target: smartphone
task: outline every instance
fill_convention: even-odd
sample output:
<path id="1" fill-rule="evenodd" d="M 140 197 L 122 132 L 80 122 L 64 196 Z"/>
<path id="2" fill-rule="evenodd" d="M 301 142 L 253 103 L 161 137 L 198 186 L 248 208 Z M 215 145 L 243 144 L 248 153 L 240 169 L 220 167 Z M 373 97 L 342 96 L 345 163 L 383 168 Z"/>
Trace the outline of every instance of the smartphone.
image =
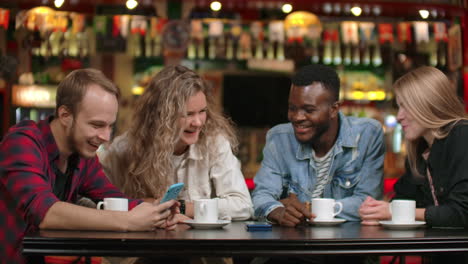
<path id="1" fill-rule="evenodd" d="M 267 231 L 272 230 L 272 224 L 271 224 L 267 222 L 249 221 L 245 222 L 245 223 L 247 231 Z"/>
<path id="2" fill-rule="evenodd" d="M 170 186 L 162 199 L 160 203 L 163 203 L 168 201 L 177 199 L 178 196 L 180 192 L 183 188 L 184 187 L 184 183 L 177 183 Z"/>

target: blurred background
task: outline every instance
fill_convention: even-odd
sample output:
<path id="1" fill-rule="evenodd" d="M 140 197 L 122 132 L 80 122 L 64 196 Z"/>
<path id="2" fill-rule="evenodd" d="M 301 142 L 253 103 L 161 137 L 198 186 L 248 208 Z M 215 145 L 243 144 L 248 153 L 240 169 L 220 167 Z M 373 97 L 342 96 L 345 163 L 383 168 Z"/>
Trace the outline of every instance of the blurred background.
<path id="1" fill-rule="evenodd" d="M 128 128 L 136 98 L 143 92 L 149 79 L 165 65 L 182 64 L 199 72 L 213 88 L 222 109 L 237 124 L 241 141 L 239 156 L 247 180 L 254 176 L 260 164 L 266 131 L 274 125 L 287 121 L 287 101 L 291 75 L 298 66 L 314 63 L 325 64 L 335 68 L 341 77 L 341 91 L 342 111 L 348 115 L 376 118 L 384 125 L 387 149 L 385 161 L 385 175 L 388 188 L 403 171 L 405 151 L 402 139 L 402 131 L 395 118 L 396 109 L 391 85 L 395 79 L 414 68 L 424 65 L 434 66 L 445 72 L 453 82 L 454 89 L 464 99 L 468 89 L 467 23 L 468 0 L 335 1 L 317 0 L 224 0 L 220 1 L 198 0 L 157 1 L 147 0 L 0 0 L 0 138 L 12 124 L 24 119 L 40 120 L 53 113 L 56 86 L 70 71 L 80 68 L 91 67 L 100 69 L 121 88 L 123 95 L 115 134 L 120 134 Z"/>

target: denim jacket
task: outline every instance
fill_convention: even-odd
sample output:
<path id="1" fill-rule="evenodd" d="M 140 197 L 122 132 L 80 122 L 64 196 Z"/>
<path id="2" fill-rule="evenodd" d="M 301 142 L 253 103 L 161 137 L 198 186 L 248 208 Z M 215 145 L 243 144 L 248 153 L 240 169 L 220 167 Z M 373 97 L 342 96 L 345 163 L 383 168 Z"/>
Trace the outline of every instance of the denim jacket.
<path id="1" fill-rule="evenodd" d="M 380 123 L 373 119 L 365 118 L 348 117 L 340 112 L 339 117 L 340 127 L 338 136 L 332 151 L 333 156 L 329 171 L 330 179 L 324 190 L 323 198 L 333 198 L 343 203 L 343 210 L 337 217 L 352 221 L 360 221 L 358 210 L 361 204 L 368 195 L 378 199 L 382 199 L 383 183 L 383 165 L 385 149 L 383 133 Z M 296 194 L 301 202 L 310 201 L 312 192 L 316 183 L 316 167 L 312 157 L 313 151 L 311 145 L 301 143 L 296 139 L 292 125 L 288 123 L 275 126 L 267 133 L 266 144 L 263 151 L 264 158 L 260 169 L 254 179 L 256 187 L 252 194 L 255 212 L 255 216 L 261 219 L 265 219 L 271 211 L 283 205 L 279 201 L 292 193 Z"/>

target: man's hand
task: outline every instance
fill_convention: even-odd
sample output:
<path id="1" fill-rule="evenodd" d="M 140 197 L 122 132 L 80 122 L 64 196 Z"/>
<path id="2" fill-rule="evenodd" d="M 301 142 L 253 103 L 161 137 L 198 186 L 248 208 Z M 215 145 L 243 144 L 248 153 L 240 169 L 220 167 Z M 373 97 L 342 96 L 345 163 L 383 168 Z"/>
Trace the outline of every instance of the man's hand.
<path id="1" fill-rule="evenodd" d="M 379 225 L 378 220 L 386 220 L 391 218 L 391 214 L 389 208 L 389 203 L 384 201 L 379 201 L 369 196 L 365 200 L 361 205 L 359 209 L 359 214 L 362 220 L 362 225 Z"/>
<path id="2" fill-rule="evenodd" d="M 289 198 L 286 198 L 279 201 L 285 206 L 274 209 L 268 216 L 268 219 L 277 223 L 283 226 L 288 226 L 293 227 L 306 220 L 307 219 L 312 220 L 315 216 L 311 214 L 310 210 L 305 204 L 300 202 L 295 194 L 290 194 Z"/>
<path id="3" fill-rule="evenodd" d="M 144 202 L 137 206 L 132 210 L 129 213 L 127 229 L 129 231 L 143 231 L 154 230 L 158 228 L 174 229 L 177 222 L 174 216 L 178 211 L 178 201 L 172 200 L 161 204 L 157 201 L 151 204 L 151 203 Z"/>

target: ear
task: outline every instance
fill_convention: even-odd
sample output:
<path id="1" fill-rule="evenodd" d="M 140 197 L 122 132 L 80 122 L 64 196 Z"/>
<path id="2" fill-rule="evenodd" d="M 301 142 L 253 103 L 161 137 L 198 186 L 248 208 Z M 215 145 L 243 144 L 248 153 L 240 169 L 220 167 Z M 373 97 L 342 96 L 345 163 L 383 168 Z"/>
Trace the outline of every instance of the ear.
<path id="1" fill-rule="evenodd" d="M 74 117 L 72 113 L 68 107 L 64 105 L 63 105 L 59 107 L 57 113 L 58 111 L 58 117 L 57 117 L 61 124 L 66 127 L 71 127 L 73 123 L 73 119 Z"/>
<path id="2" fill-rule="evenodd" d="M 341 103 L 338 101 L 336 101 L 332 103 L 330 107 L 330 116 L 333 118 L 337 118 L 338 116 L 339 110 Z"/>

